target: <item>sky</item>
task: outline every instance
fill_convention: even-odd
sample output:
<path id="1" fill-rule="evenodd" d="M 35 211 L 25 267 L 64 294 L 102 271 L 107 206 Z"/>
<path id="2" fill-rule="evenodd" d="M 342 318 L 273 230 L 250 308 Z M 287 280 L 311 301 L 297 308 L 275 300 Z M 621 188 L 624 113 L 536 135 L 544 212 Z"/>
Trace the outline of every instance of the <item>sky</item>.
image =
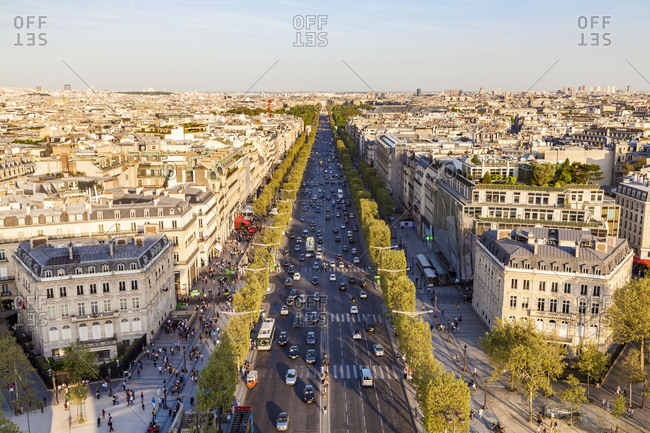
<path id="1" fill-rule="evenodd" d="M 0 0 L 0 86 L 58 89 L 69 83 L 75 89 L 146 90 L 218 92 L 289 92 L 302 91 L 413 92 L 418 88 L 427 93 L 457 88 L 468 91 L 500 89 L 514 91 L 551 91 L 567 86 L 631 86 L 633 90 L 650 91 L 649 0 L 602 1 L 598 0 L 494 1 L 432 0 L 428 1 L 342 0 L 307 1 L 277 0 L 206 1 L 188 0 L 97 1 L 93 0 Z"/>

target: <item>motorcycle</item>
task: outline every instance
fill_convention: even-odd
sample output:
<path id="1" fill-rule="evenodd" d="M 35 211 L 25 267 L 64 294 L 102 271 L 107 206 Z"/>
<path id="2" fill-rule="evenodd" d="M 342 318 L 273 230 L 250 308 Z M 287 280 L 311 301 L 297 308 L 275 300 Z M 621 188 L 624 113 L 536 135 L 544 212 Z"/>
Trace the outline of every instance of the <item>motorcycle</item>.
<path id="1" fill-rule="evenodd" d="M 505 433 L 505 427 L 501 425 L 499 421 L 496 421 L 498 422 L 492 424 L 492 431 L 496 432 L 497 433 Z"/>

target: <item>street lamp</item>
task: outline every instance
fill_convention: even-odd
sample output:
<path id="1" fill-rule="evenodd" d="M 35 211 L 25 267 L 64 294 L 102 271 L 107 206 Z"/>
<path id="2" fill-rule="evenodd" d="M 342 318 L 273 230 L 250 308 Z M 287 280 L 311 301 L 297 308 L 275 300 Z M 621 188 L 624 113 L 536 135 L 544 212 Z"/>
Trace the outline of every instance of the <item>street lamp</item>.
<path id="1" fill-rule="evenodd" d="M 464 357 L 463 372 L 466 372 L 466 358 L 467 350 L 467 346 L 465 343 L 464 348 Z"/>
<path id="2" fill-rule="evenodd" d="M 109 396 L 112 397 L 113 395 L 113 393 L 111 381 L 111 369 L 112 368 L 108 367 L 108 378 Z"/>
<path id="3" fill-rule="evenodd" d="M 58 405 L 59 404 L 58 399 L 58 394 L 56 382 L 56 376 L 52 370 L 53 369 L 49 369 L 48 371 L 51 378 L 52 378 L 53 390 L 55 394 L 55 401 L 54 405 Z"/>
<path id="4" fill-rule="evenodd" d="M 437 311 L 437 295 L 435 295 L 434 300 L 434 318 L 438 318 Z"/>
<path id="5" fill-rule="evenodd" d="M 484 382 L 484 399 L 483 410 L 487 410 L 487 392 L 488 382 L 488 378 L 486 378 Z"/>
<path id="6" fill-rule="evenodd" d="M 448 324 L 447 322 L 447 328 L 448 334 L 447 341 L 448 343 L 451 342 L 450 337 L 450 328 L 451 328 L 449 319 L 447 320 Z"/>
<path id="7" fill-rule="evenodd" d="M 184 373 L 187 372 L 186 365 L 186 346 L 183 346 L 183 355 L 184 367 L 183 371 Z"/>

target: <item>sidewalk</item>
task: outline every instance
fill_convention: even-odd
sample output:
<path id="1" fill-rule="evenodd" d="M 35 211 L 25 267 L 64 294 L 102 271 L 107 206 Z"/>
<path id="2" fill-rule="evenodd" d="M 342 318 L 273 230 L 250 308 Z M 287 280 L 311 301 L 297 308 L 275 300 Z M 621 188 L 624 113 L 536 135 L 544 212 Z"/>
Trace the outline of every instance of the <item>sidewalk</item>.
<path id="1" fill-rule="evenodd" d="M 478 348 L 478 340 L 489 330 L 469 304 L 463 302 L 462 288 L 457 286 L 434 287 L 434 293 L 429 293 L 423 289 L 418 289 L 416 296 L 416 310 L 433 310 L 435 299 L 431 298 L 437 296 L 438 317 L 434 318 L 434 312 L 419 316 L 434 326 L 432 333 L 432 341 L 435 356 L 443 365 L 446 370 L 454 373 L 468 381 L 474 379 L 477 383 L 477 389 L 472 392 L 470 408 L 477 412 L 484 403 L 485 380 L 493 373 L 485 353 Z M 481 420 L 476 418 L 470 421 L 471 432 L 490 432 L 491 423 L 498 420 L 506 427 L 506 431 L 515 432 L 537 431 L 537 423 L 528 423 L 528 409 L 525 397 L 519 392 L 508 392 L 508 378 L 499 381 L 488 383 L 487 402 L 487 409 Z M 564 421 L 558 421 L 558 427 L 563 432 L 601 432 L 604 427 L 615 426 L 615 421 L 610 414 L 601 408 L 602 398 L 613 402 L 615 388 L 622 382 L 616 382 L 621 370 L 617 362 L 601 389 L 590 388 L 590 394 L 595 402 L 583 404 L 582 410 L 584 421 L 580 426 L 570 426 Z M 412 267 L 416 255 L 430 250 L 426 244 L 413 229 L 403 229 L 396 227 L 394 231 L 404 244 L 408 253 L 407 262 Z M 622 432 L 650 432 L 650 410 L 634 409 L 634 421 L 622 416 L 618 422 Z M 437 331 L 436 326 L 440 323 L 446 324 L 462 313 L 462 319 L 458 331 L 446 332 Z M 534 402 L 534 413 L 538 413 L 543 405 L 563 404 L 558 398 L 547 398 L 539 395 Z M 641 401 L 642 383 L 633 387 L 633 401 L 638 406 Z M 567 386 L 563 383 L 553 383 L 553 388 L 556 396 Z M 467 345 L 465 372 L 463 372 L 464 346 Z M 549 428 L 549 419 L 545 419 L 544 427 Z M 454 362 L 453 355 L 459 355 L 459 360 Z M 415 281 L 416 275 L 408 275 Z M 476 368 L 476 377 L 472 376 Z M 449 334 L 450 342 L 446 342 Z"/>

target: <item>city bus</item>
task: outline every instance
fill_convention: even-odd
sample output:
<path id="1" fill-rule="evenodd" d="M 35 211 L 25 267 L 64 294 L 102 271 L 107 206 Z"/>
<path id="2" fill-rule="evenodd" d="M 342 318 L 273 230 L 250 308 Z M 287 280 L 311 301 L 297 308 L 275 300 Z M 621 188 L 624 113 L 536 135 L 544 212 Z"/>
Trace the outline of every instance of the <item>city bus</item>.
<path id="1" fill-rule="evenodd" d="M 267 318 L 263 322 L 258 333 L 256 341 L 256 346 L 258 350 L 270 350 L 272 345 L 275 329 L 275 319 Z"/>
<path id="2" fill-rule="evenodd" d="M 416 257 L 415 264 L 417 269 L 421 275 L 425 275 L 425 269 L 432 269 L 432 266 L 429 261 L 424 254 L 418 254 Z"/>
<path id="3" fill-rule="evenodd" d="M 314 237 L 309 236 L 311 237 L 307 237 L 305 247 L 305 257 L 310 258 L 308 257 L 313 257 L 314 253 L 314 244 L 315 246 Z"/>
<path id="4" fill-rule="evenodd" d="M 343 191 L 342 189 L 338 189 L 338 198 L 341 199 L 343 198 Z"/>

